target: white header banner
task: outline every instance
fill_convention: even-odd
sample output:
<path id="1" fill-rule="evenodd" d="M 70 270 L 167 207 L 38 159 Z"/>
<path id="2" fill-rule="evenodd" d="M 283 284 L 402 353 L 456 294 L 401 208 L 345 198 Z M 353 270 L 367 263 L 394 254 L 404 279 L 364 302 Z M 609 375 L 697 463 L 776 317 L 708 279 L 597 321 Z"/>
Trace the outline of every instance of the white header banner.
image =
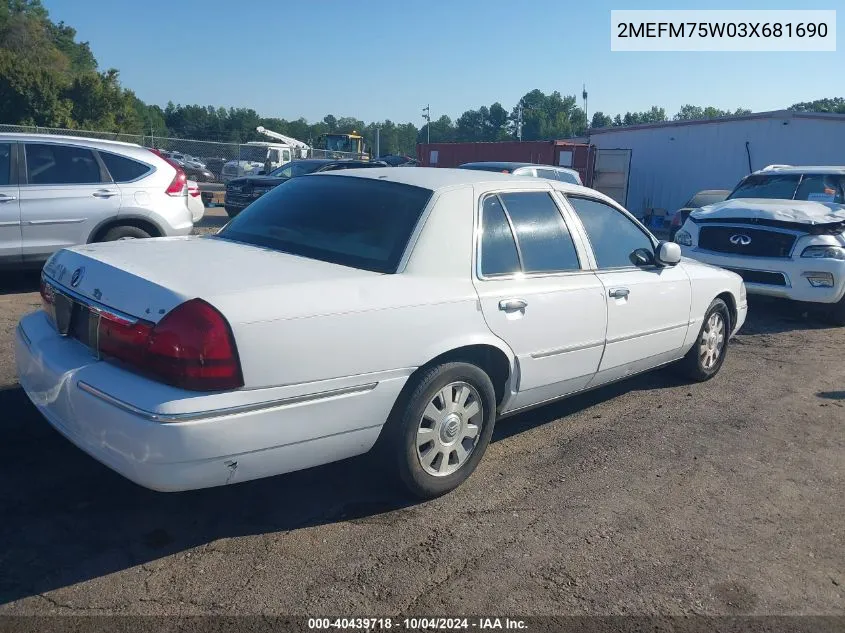
<path id="1" fill-rule="evenodd" d="M 836 10 L 611 10 L 611 51 L 729 51 L 734 52 L 757 51 L 836 51 Z"/>

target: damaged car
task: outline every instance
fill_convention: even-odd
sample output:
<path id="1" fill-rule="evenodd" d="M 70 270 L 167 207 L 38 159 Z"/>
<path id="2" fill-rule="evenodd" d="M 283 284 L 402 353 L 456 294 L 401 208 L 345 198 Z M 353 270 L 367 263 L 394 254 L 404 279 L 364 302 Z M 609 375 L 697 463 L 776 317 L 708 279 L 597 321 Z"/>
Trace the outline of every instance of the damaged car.
<path id="1" fill-rule="evenodd" d="M 845 325 L 845 171 L 845 167 L 802 167 L 777 165 L 752 173 L 740 182 L 725 201 L 694 210 L 674 237 L 686 256 L 733 271 L 742 276 L 750 293 L 824 305 L 826 315 L 834 325 Z"/>

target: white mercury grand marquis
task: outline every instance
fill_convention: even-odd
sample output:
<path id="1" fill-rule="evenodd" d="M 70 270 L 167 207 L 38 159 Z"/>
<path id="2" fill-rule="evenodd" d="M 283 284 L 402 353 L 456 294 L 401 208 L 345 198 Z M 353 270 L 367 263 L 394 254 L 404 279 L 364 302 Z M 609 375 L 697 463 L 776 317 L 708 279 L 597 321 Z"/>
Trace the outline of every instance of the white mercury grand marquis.
<path id="1" fill-rule="evenodd" d="M 325 173 L 294 179 L 263 196 L 214 236 L 157 239 L 84 245 L 58 251 L 43 268 L 43 309 L 23 317 L 15 333 L 19 381 L 36 407 L 56 429 L 89 454 L 136 483 L 159 491 L 178 491 L 234 483 L 315 466 L 375 450 L 396 478 L 418 497 L 434 497 L 455 488 L 473 472 L 487 447 L 497 418 L 676 361 L 692 380 L 708 380 L 722 367 L 730 339 L 747 317 L 746 293 L 739 275 L 682 258 L 678 244 L 659 242 L 623 208 L 595 190 L 559 182 L 470 170 L 376 168 Z"/>

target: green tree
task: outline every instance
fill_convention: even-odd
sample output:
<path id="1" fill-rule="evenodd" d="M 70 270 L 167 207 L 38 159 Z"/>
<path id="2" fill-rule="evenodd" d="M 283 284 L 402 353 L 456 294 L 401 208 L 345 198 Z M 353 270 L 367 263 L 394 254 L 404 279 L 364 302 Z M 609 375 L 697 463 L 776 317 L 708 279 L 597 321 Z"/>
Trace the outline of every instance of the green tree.
<path id="1" fill-rule="evenodd" d="M 593 128 L 600 128 L 609 127 L 613 125 L 613 118 L 607 115 L 600 111 L 596 111 L 593 115 L 590 127 Z"/>
<path id="2" fill-rule="evenodd" d="M 794 104 L 787 109 L 794 111 L 812 112 L 845 113 L 845 98 L 841 97 L 834 97 L 815 100 L 810 102 L 802 102 Z"/>

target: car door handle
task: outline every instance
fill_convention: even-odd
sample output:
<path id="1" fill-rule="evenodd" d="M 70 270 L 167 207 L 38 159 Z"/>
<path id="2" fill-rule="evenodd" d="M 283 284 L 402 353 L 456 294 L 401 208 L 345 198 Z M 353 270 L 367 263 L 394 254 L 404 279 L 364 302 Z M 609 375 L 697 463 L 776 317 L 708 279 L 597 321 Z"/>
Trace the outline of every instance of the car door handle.
<path id="1" fill-rule="evenodd" d="M 118 192 L 111 190 L 102 189 L 97 191 L 93 193 L 93 197 L 102 198 L 108 198 L 113 196 L 118 195 Z"/>
<path id="2" fill-rule="evenodd" d="M 614 298 L 626 298 L 630 293 L 629 289 L 625 288 L 614 288 L 609 290 L 609 297 Z"/>
<path id="3" fill-rule="evenodd" d="M 498 305 L 499 309 L 505 312 L 515 312 L 520 310 L 524 310 L 527 306 L 527 301 L 523 299 L 515 298 L 511 299 L 506 299 L 500 300 Z"/>
<path id="4" fill-rule="evenodd" d="M 17 199 L 17 196 L 13 196 L 2 194 L 0 194 L 0 203 L 13 201 Z"/>

